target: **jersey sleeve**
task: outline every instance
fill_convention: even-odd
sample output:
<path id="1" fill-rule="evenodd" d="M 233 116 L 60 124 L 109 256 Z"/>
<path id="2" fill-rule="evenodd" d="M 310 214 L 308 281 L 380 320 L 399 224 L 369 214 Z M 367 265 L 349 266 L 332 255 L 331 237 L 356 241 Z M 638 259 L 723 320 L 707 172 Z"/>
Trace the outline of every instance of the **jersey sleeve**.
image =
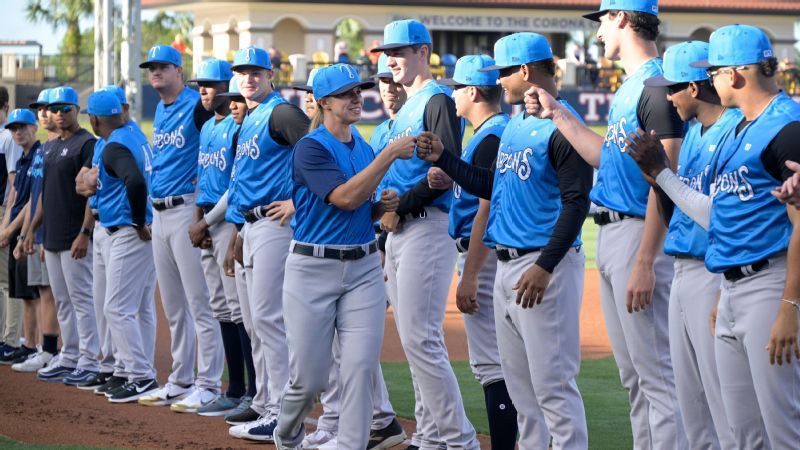
<path id="1" fill-rule="evenodd" d="M 790 122 L 777 134 L 762 153 L 761 158 L 765 168 L 772 177 L 783 182 L 795 173 L 786 166 L 785 162 L 788 161 L 800 162 L 800 126 L 800 122 Z"/>
<path id="2" fill-rule="evenodd" d="M 215 115 L 214 111 L 208 111 L 203 107 L 201 99 L 196 103 L 193 114 L 194 125 L 198 131 L 202 129 L 205 123 Z"/>
<path id="3" fill-rule="evenodd" d="M 289 103 L 283 103 L 276 106 L 272 112 L 270 119 L 269 128 L 270 136 L 277 142 L 286 145 L 293 146 L 299 142 L 309 131 L 310 121 L 308 117 L 297 107 Z"/>
<path id="4" fill-rule="evenodd" d="M 317 196 L 327 203 L 329 194 L 338 186 L 345 183 L 347 179 L 329 151 L 315 139 L 301 139 L 295 147 L 293 158 L 293 176 L 296 183 L 304 185 Z"/>
<path id="5" fill-rule="evenodd" d="M 662 139 L 683 138 L 685 131 L 685 125 L 678 114 L 674 106 L 666 98 L 668 92 L 666 87 L 645 87 L 640 98 L 637 110 L 637 115 L 640 123 L 645 131 L 655 130 L 658 138 Z"/>
<path id="6" fill-rule="evenodd" d="M 104 167 L 108 174 L 122 180 L 125 185 L 126 192 L 131 208 L 131 212 L 133 223 L 137 225 L 143 225 L 145 222 L 148 192 L 147 191 L 147 185 L 144 176 L 138 168 L 138 165 L 133 155 L 128 148 L 118 143 L 114 142 L 107 145 L 104 149 L 102 155 L 102 160 Z"/>

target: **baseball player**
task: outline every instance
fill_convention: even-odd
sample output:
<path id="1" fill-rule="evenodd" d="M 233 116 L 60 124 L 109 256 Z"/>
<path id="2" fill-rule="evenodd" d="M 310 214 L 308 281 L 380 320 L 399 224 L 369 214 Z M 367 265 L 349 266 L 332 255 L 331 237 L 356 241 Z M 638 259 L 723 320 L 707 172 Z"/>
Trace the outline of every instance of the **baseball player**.
<path id="1" fill-rule="evenodd" d="M 394 195 L 393 209 L 399 203 L 396 192 L 385 192 L 382 203 L 374 205 L 371 200 L 378 184 L 394 160 L 413 156 L 414 139 L 404 139 L 388 147 L 376 157 L 364 139 L 352 132 L 351 126 L 360 120 L 362 104 L 361 89 L 375 86 L 371 81 L 361 82 L 355 68 L 344 63 L 319 69 L 313 81 L 313 90 L 317 104 L 309 135 L 296 144 L 293 160 L 293 200 L 298 209 L 294 237 L 286 264 L 284 286 L 287 307 L 284 312 L 291 349 L 291 380 L 283 399 L 275 439 L 279 449 L 302 448 L 304 433 L 303 421 L 312 408 L 315 396 L 328 386 L 328 373 L 333 362 L 330 350 L 336 333 L 341 345 L 341 411 L 338 430 L 338 448 L 364 449 L 368 444 L 373 413 L 374 377 L 379 361 L 385 311 L 385 296 L 379 257 L 372 225 L 373 219 L 387 210 L 388 199 Z M 308 279 L 318 279 L 310 292 L 302 281 Z"/>
<path id="2" fill-rule="evenodd" d="M 308 119 L 300 109 L 284 100 L 272 87 L 272 67 L 267 51 L 251 46 L 238 50 L 234 58 L 233 69 L 239 81 L 240 92 L 246 101 L 249 111 L 239 130 L 235 160 L 228 195 L 228 209 L 238 210 L 247 222 L 243 228 L 243 258 L 254 330 L 260 341 L 265 362 L 268 400 L 261 417 L 257 421 L 232 427 L 228 432 L 235 437 L 271 442 L 277 421 L 282 393 L 289 379 L 289 357 L 285 334 L 282 293 L 285 261 L 291 239 L 291 230 L 287 223 L 294 213 L 291 197 L 291 148 L 308 130 Z"/>
<path id="3" fill-rule="evenodd" d="M 388 137 L 393 122 L 398 112 L 407 99 L 407 95 L 402 84 L 394 82 L 392 72 L 387 63 L 388 56 L 382 53 L 379 57 L 377 65 L 377 73 L 372 77 L 377 82 L 384 108 L 387 112 L 389 117 L 378 125 L 375 128 L 370 138 L 370 145 L 376 153 L 381 151 L 388 143 Z"/>
<path id="4" fill-rule="evenodd" d="M 0 249 L 0 292 L 0 328 L 0 363 L 8 363 L 13 360 L 13 355 L 19 348 L 19 341 L 21 333 L 23 310 L 22 302 L 11 300 L 8 295 L 8 290 L 7 267 L 3 267 L 7 264 L 6 252 L 8 251 L 5 247 Z M 21 149 L 14 141 L 9 130 L 3 127 L 0 130 L 0 151 L 3 155 L 5 165 L 0 168 L 0 191 L 2 191 L 3 205 L 8 203 L 7 197 L 13 182 L 16 162 L 21 154 Z M 7 122 L 9 110 L 9 99 L 8 90 L 4 87 L 0 87 L 0 127 Z M 5 215 L 5 206 L 0 206 L 0 215 Z"/>
<path id="5" fill-rule="evenodd" d="M 478 169 L 443 152 L 436 135 L 420 135 L 418 155 L 433 160 L 465 190 L 482 198 L 492 198 L 484 242 L 495 249 L 498 261 L 494 290 L 494 314 L 503 375 L 519 417 L 520 448 L 547 448 L 552 435 L 552 448 L 587 448 L 588 440 L 584 407 L 576 382 L 580 363 L 579 319 L 585 258 L 581 250 L 580 230 L 589 206 L 592 171 L 552 122 L 524 114 L 517 114 L 505 127 L 501 137 L 494 170 Z M 535 84 L 556 97 L 555 65 L 549 43 L 537 33 L 516 33 L 497 40 L 494 49 L 496 60 L 492 65 L 483 62 L 472 70 L 484 72 L 498 70 L 507 103 L 522 104 L 526 90 Z M 566 110 L 577 116 L 567 103 L 559 101 Z M 464 168 L 470 168 L 471 177 L 464 173 Z"/>
<path id="6" fill-rule="evenodd" d="M 200 250 L 192 246 L 186 230 L 193 223 L 200 129 L 213 114 L 204 109 L 197 92 L 184 86 L 181 53 L 167 45 L 155 45 L 148 53 L 148 59 L 139 66 L 148 70 L 151 83 L 161 97 L 154 120 L 152 173 L 149 186 L 153 209 L 153 250 L 157 278 L 163 306 L 170 328 L 173 365 L 167 384 L 152 394 L 139 399 L 140 404 L 160 406 L 168 404 L 173 411 L 190 412 L 215 400 L 219 394 L 224 363 L 221 334 L 218 326 L 212 315 L 208 290 L 203 275 Z M 198 372 L 195 379 L 194 368 L 196 352 Z"/>
<path id="7" fill-rule="evenodd" d="M 157 391 L 159 387 L 155 379 L 155 371 L 145 342 L 148 338 L 142 336 L 142 328 L 138 322 L 143 310 L 142 303 L 153 302 L 152 297 L 145 297 L 145 293 L 150 293 L 148 280 L 153 279 L 155 271 L 149 225 L 152 221 L 152 210 L 149 203 L 148 184 L 152 158 L 152 150 L 144 135 L 128 125 L 118 98 L 113 92 L 101 90 L 89 95 L 87 112 L 94 132 L 104 140 L 101 158 L 95 169 L 97 181 L 88 185 L 97 187 L 96 202 L 99 218 L 107 236 L 106 287 L 103 309 L 127 382 L 117 389 L 106 393 L 111 403 L 130 403 Z M 140 275 L 133 278 L 128 271 L 134 266 Z"/>
<path id="8" fill-rule="evenodd" d="M 8 197 L 9 203 L 0 233 L 0 245 L 7 246 L 18 241 L 27 210 L 32 178 L 30 169 L 36 152 L 41 145 L 35 135 L 38 129 L 35 115 L 29 109 L 15 109 L 8 117 L 5 127 L 10 130 L 14 141 L 23 151 L 16 163 L 13 187 Z M 32 356 L 36 356 L 39 331 L 37 317 L 39 306 L 39 297 L 37 288 L 28 286 L 26 259 L 17 260 L 11 252 L 7 252 L 7 273 L 9 281 L 9 297 L 23 304 L 23 325 L 25 341 L 13 354 L 13 367 L 24 362 Z"/>
<path id="9" fill-rule="evenodd" d="M 95 222 L 85 198 L 75 192 L 75 178 L 86 161 L 91 159 L 96 138 L 78 124 L 78 94 L 72 87 L 57 87 L 50 92 L 48 109 L 50 118 L 58 128 L 59 138 L 53 141 L 52 147 L 44 154 L 44 176 L 42 186 L 40 216 L 43 233 L 46 265 L 56 303 L 63 344 L 59 363 L 39 373 L 37 378 L 48 381 L 64 381 L 75 386 L 95 376 L 99 369 L 98 356 L 100 351 L 92 295 L 92 253 L 90 237 Z M 63 376 L 63 367 L 74 369 L 70 376 Z M 33 229 L 38 228 L 39 224 L 34 216 Z"/>
<path id="10" fill-rule="evenodd" d="M 246 390 L 245 377 L 245 366 L 241 340 L 237 323 L 242 323 L 235 279 L 225 276 L 223 264 L 232 230 L 236 228 L 231 224 L 221 221 L 211 228 L 202 217 L 212 211 L 219 200 L 227 190 L 236 149 L 230 145 L 233 137 L 239 127 L 230 113 L 229 98 L 216 95 L 226 91 L 233 76 L 229 62 L 210 58 L 203 63 L 194 81 L 198 84 L 202 102 L 205 109 L 216 114 L 204 124 L 201 131 L 198 173 L 198 193 L 196 215 L 196 222 L 189 227 L 189 236 L 195 246 L 202 246 L 205 239 L 211 239 L 211 248 L 201 249 L 202 261 L 208 286 L 211 293 L 211 303 L 215 318 L 219 322 L 228 369 L 229 381 L 227 392 L 220 396 L 212 403 L 197 409 L 199 415 L 223 416 L 235 409 Z"/>
<path id="11" fill-rule="evenodd" d="M 714 336 L 708 332 L 708 318 L 719 297 L 720 276 L 705 269 L 704 260 L 708 243 L 708 233 L 679 209 L 672 213 L 665 241 L 664 253 L 675 257 L 674 276 L 670 293 L 669 321 L 670 349 L 674 370 L 677 396 L 690 448 L 735 448 L 735 443 L 723 407 L 714 355 Z M 681 118 L 686 121 L 697 120 L 689 129 L 682 144 L 678 162 L 677 175 L 689 186 L 708 195 L 711 165 L 722 140 L 741 119 L 741 114 L 737 109 L 722 107 L 718 96 L 709 81 L 705 70 L 690 67 L 690 63 L 708 58 L 708 43 L 691 40 L 668 48 L 664 56 L 664 74 L 645 80 L 644 86 L 666 86 L 669 92 L 668 99 L 672 102 Z"/>
<path id="12" fill-rule="evenodd" d="M 18 241 L 14 250 L 14 256 L 20 259 L 28 256 L 28 283 L 38 288 L 40 300 L 39 309 L 39 327 L 42 334 L 42 347 L 35 357 L 29 358 L 24 362 L 11 367 L 15 370 L 25 372 L 36 372 L 46 369 L 48 365 L 59 366 L 60 356 L 58 349 L 59 328 L 54 297 L 50 288 L 42 249 L 43 237 L 42 228 L 34 230 L 32 226 L 34 216 L 37 212 L 41 221 L 41 197 L 43 177 L 44 155 L 52 143 L 57 137 L 55 125 L 50 119 L 47 108 L 51 89 L 44 89 L 39 95 L 36 102 L 30 105 L 31 109 L 36 109 L 40 125 L 47 131 L 47 141 L 36 150 L 32 165 L 32 179 L 31 192 L 28 209 L 29 211 L 24 220 L 21 234 L 22 238 Z"/>
<path id="13" fill-rule="evenodd" d="M 482 242 L 489 214 L 490 201 L 481 199 L 465 191 L 456 184 L 453 188 L 453 201 L 450 208 L 449 234 L 455 240 L 459 254 L 457 265 L 460 277 L 457 293 L 457 306 L 463 314 L 472 371 L 483 388 L 493 449 L 514 449 L 517 432 L 517 412 L 509 396 L 503 376 L 497 342 L 492 295 L 497 264 L 496 256 Z M 485 67 L 494 65 L 494 59 L 484 55 L 468 55 L 459 59 L 456 64 L 453 77 L 438 82 L 452 87 L 457 114 L 471 123 L 475 132 L 461 155 L 463 161 L 487 170 L 495 164 L 501 136 L 510 118 L 499 109 L 502 89 L 498 84 L 499 70 L 480 71 Z M 441 168 L 432 168 L 429 172 L 429 182 Z"/>
<path id="14" fill-rule="evenodd" d="M 330 370 L 328 385 L 319 397 L 324 412 L 317 420 L 317 425 L 314 432 L 306 435 L 302 443 L 303 449 L 333 449 L 338 445 L 337 438 L 339 423 L 341 388 L 340 382 L 341 348 L 338 334 L 335 334 L 332 349 L 333 363 Z M 378 449 L 389 448 L 400 443 L 405 440 L 405 433 L 398 421 L 388 397 L 388 393 L 379 364 L 373 375 L 373 413 L 370 436 L 366 449 Z M 317 69 L 310 72 L 306 85 L 295 86 L 294 89 L 306 92 L 306 99 L 311 99 L 310 103 L 306 101 L 306 112 L 312 119 L 317 110 L 317 104 L 313 92 L 313 82 Z M 358 134 L 357 128 L 351 125 L 352 134 Z M 385 146 L 385 142 L 379 142 L 379 150 Z M 381 55 L 385 66 L 385 55 Z M 389 81 L 393 83 L 389 74 Z"/>
<path id="15" fill-rule="evenodd" d="M 709 238 L 705 261 L 708 269 L 724 276 L 715 320 L 715 353 L 723 403 L 737 448 L 795 448 L 800 440 L 800 393 L 796 388 L 800 382 L 800 344 L 798 340 L 798 322 L 800 318 L 800 272 L 796 266 L 800 253 L 798 227 L 800 215 L 795 208 L 782 205 L 770 192 L 794 173 L 785 163 L 800 159 L 797 143 L 800 138 L 800 106 L 778 88 L 775 77 L 777 62 L 768 38 L 760 29 L 746 25 L 730 25 L 716 30 L 710 37 L 708 59 L 693 63 L 693 67 L 707 67 L 709 77 L 724 106 L 740 108 L 743 117 L 719 145 L 710 175 L 713 179 L 709 195 L 693 190 L 667 168 L 663 150 L 656 138 L 640 130 L 629 135 L 628 146 L 645 174 L 665 191 L 680 209 L 708 231 Z"/>
<path id="16" fill-rule="evenodd" d="M 657 0 L 602 0 L 599 11 L 583 16 L 601 23 L 596 36 L 604 44 L 605 58 L 619 60 L 628 76 L 615 94 L 610 110 L 606 138 L 600 137 L 541 89 L 532 88 L 526 101 L 528 112 L 543 118 L 550 118 L 586 161 L 599 170 L 590 198 L 598 207 L 594 220 L 599 226 L 597 246 L 597 263 L 601 279 L 601 302 L 607 329 L 623 386 L 629 395 L 634 448 L 682 448 L 687 446 L 675 390 L 667 327 L 670 283 L 673 277 L 673 261 L 662 252 L 665 227 L 659 215 L 655 195 L 633 162 L 625 156 L 624 135 L 638 127 L 658 130 L 658 136 L 665 144 L 671 161 L 676 161 L 684 131 L 684 125 L 671 103 L 666 100 L 666 87 L 643 87 L 644 80 L 664 73 L 655 42 L 658 33 Z"/>
<path id="17" fill-rule="evenodd" d="M 418 442 L 421 448 L 436 448 L 440 442 L 450 447 L 470 449 L 478 447 L 474 428 L 465 415 L 462 398 L 445 347 L 442 331 L 447 295 L 456 258 L 455 246 L 447 233 L 449 207 L 453 196 L 449 189 L 429 189 L 426 178 L 430 164 L 415 157 L 392 165 L 381 185 L 381 190 L 392 189 L 400 194 L 400 204 L 397 210 L 382 216 L 382 226 L 390 233 L 387 239 L 385 269 L 388 279 L 388 295 L 398 322 L 398 330 L 410 367 L 415 388 L 415 397 L 423 404 L 417 423 Z M 461 155 L 461 127 L 449 90 L 433 81 L 428 63 L 432 40 L 426 26 L 415 20 L 401 20 L 389 23 L 384 30 L 384 44 L 373 49 L 385 53 L 395 82 L 403 85 L 408 97 L 392 123 L 389 139 L 390 144 L 402 137 L 415 136 L 426 130 L 441 136 L 446 151 Z"/>

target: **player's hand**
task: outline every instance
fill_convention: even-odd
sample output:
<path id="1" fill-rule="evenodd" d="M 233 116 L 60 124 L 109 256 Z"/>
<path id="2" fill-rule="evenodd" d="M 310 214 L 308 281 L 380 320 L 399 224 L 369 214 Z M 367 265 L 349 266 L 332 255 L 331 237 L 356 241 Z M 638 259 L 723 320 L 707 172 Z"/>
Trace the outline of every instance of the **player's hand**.
<path id="1" fill-rule="evenodd" d="M 134 228 L 140 240 L 145 241 L 150 241 L 152 238 L 151 230 L 149 225 L 145 225 L 143 226 L 138 228 Z"/>
<path id="2" fill-rule="evenodd" d="M 538 87 L 532 87 L 526 91 L 524 97 L 525 109 L 527 113 L 541 119 L 552 119 L 557 109 L 558 109 L 562 106 L 550 93 L 543 89 Z"/>
<path id="3" fill-rule="evenodd" d="M 545 291 L 549 284 L 551 274 L 536 264 L 533 264 L 520 278 L 512 290 L 517 290 L 516 299 L 516 304 L 521 305 L 523 309 L 527 308 L 531 308 L 536 304 L 542 303 Z"/>
<path id="4" fill-rule="evenodd" d="M 202 218 L 196 222 L 191 224 L 188 229 L 189 238 L 192 243 L 193 247 L 202 247 L 203 241 L 207 238 L 210 240 L 209 230 L 208 232 L 209 226 L 205 219 Z"/>
<path id="5" fill-rule="evenodd" d="M 13 257 L 18 261 L 22 260 L 22 259 L 27 257 L 28 256 L 24 253 L 23 246 L 23 242 L 22 240 L 18 240 L 13 250 Z"/>
<path id="6" fill-rule="evenodd" d="M 234 245 L 229 245 L 226 252 L 223 262 L 223 270 L 226 276 L 231 277 L 235 277 L 235 265 L 236 261 L 234 255 L 234 250 L 235 242 Z"/>
<path id="7" fill-rule="evenodd" d="M 709 318 L 710 332 L 712 337 L 715 337 L 715 332 L 719 301 L 719 294 L 716 301 L 713 305 L 710 311 Z"/>
<path id="8" fill-rule="evenodd" d="M 381 207 L 384 212 L 392 212 L 396 211 L 398 207 L 400 202 L 399 197 L 397 191 L 390 189 L 386 189 L 381 192 Z"/>
<path id="9" fill-rule="evenodd" d="M 442 142 L 438 136 L 430 132 L 427 131 L 420 134 L 417 141 L 417 155 L 420 159 L 431 162 L 435 162 L 438 161 L 444 149 Z"/>
<path id="10" fill-rule="evenodd" d="M 397 139 L 387 146 L 383 151 L 388 151 L 396 159 L 402 159 L 406 160 L 412 158 L 417 145 L 417 137 L 413 136 L 405 136 Z"/>
<path id="11" fill-rule="evenodd" d="M 388 232 L 399 232 L 401 228 L 400 217 L 396 212 L 388 212 L 383 214 L 381 218 L 380 225 L 381 229 Z"/>
<path id="12" fill-rule="evenodd" d="M 478 280 L 476 275 L 467 274 L 463 274 L 457 286 L 456 299 L 457 303 L 456 304 L 460 312 L 471 315 L 479 311 L 479 305 L 477 302 Z"/>
<path id="13" fill-rule="evenodd" d="M 79 195 L 86 196 L 90 196 L 89 192 L 87 191 L 84 179 L 84 176 L 90 169 L 86 167 L 82 167 L 79 172 L 75 177 L 76 191 Z"/>
<path id="14" fill-rule="evenodd" d="M 240 265 L 244 266 L 243 255 L 243 239 L 237 235 L 236 240 L 234 244 L 234 258 Z"/>
<path id="15" fill-rule="evenodd" d="M 82 187 L 83 192 L 78 191 L 79 194 L 89 197 L 95 194 L 97 190 L 99 174 L 99 170 L 98 165 L 92 168 L 83 172 Z M 78 178 L 82 175 L 79 173 Z M 76 191 L 77 189 L 77 183 L 76 181 Z"/>
<path id="16" fill-rule="evenodd" d="M 626 291 L 626 302 L 628 313 L 643 311 L 652 303 L 652 297 L 655 286 L 655 275 L 653 265 L 641 264 L 635 264 L 630 276 Z"/>
<path id="17" fill-rule="evenodd" d="M 792 176 L 787 179 L 782 185 L 776 188 L 771 192 L 780 202 L 792 205 L 796 208 L 800 209 L 800 165 L 796 162 L 787 160 L 785 163 L 788 168 L 795 172 Z"/>
<path id="18" fill-rule="evenodd" d="M 782 365 L 785 359 L 786 364 L 790 364 L 793 354 L 798 361 L 800 361 L 800 342 L 798 342 L 798 311 L 794 306 L 782 301 L 777 317 L 773 323 L 770 335 L 770 339 L 766 349 L 769 355 L 770 364 L 775 364 Z"/>
<path id="19" fill-rule="evenodd" d="M 639 167 L 645 178 L 652 185 L 656 185 L 655 180 L 659 173 L 665 169 L 670 167 L 668 158 L 663 146 L 653 129 L 650 133 L 645 133 L 642 129 L 637 128 L 636 132 L 629 133 L 625 141 L 626 146 L 624 150 L 632 157 Z"/>
<path id="20" fill-rule="evenodd" d="M 73 259 L 81 259 L 86 257 L 88 249 L 89 241 L 89 237 L 81 232 L 74 240 L 71 246 L 70 254 Z"/>
<path id="21" fill-rule="evenodd" d="M 452 188 L 453 181 L 441 168 L 437 167 L 432 167 L 428 169 L 427 178 L 428 184 L 431 189 L 444 190 Z"/>
<path id="22" fill-rule="evenodd" d="M 271 221 L 279 220 L 280 226 L 287 225 L 295 213 L 295 209 L 292 200 L 285 200 L 283 201 L 275 201 L 266 206 L 266 215 Z"/>
<path id="23" fill-rule="evenodd" d="M 30 255 L 34 254 L 34 238 L 35 232 L 31 231 L 24 237 L 23 243 L 23 251 L 26 255 Z"/>

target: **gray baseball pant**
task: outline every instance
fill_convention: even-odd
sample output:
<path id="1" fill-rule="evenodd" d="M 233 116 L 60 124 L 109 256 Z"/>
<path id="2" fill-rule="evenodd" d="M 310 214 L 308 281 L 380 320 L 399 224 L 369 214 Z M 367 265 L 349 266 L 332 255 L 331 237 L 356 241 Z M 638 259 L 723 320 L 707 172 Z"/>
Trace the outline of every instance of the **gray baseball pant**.
<path id="1" fill-rule="evenodd" d="M 735 282 L 723 281 L 715 332 L 715 351 L 724 407 L 736 442 L 734 448 L 741 449 L 796 449 L 800 443 L 800 362 L 794 359 L 790 364 L 771 365 L 766 348 L 769 342 L 771 331 L 780 306 L 787 274 L 786 255 L 769 259 L 769 268 Z"/>
<path id="2" fill-rule="evenodd" d="M 105 373 L 118 372 L 122 370 L 122 362 L 118 360 L 117 350 L 112 340 L 111 331 L 108 326 L 104 312 L 106 286 L 106 262 L 108 258 L 110 242 L 107 232 L 97 220 L 93 234 L 93 295 L 99 342 L 102 357 L 99 362 L 100 372 Z"/>
<path id="3" fill-rule="evenodd" d="M 693 449 L 729 449 L 735 447 L 733 436 L 724 411 L 714 352 L 714 339 L 710 329 L 709 319 L 711 310 L 716 303 L 720 292 L 721 275 L 708 272 L 702 259 L 687 259 L 677 258 L 674 264 L 674 276 L 670 293 L 669 308 L 669 321 L 670 348 L 674 371 L 677 396 L 689 445 Z"/>
<path id="4" fill-rule="evenodd" d="M 633 434 L 634 449 L 682 449 L 688 447 L 678 405 L 669 346 L 668 328 L 669 290 L 673 275 L 673 261 L 660 251 L 654 261 L 655 283 L 651 304 L 644 311 L 628 313 L 626 303 L 626 291 L 644 229 L 644 221 L 639 219 L 627 219 L 600 227 L 597 242 L 597 265 L 600 272 L 601 300 L 607 330 L 623 387 L 628 391 L 631 408 L 630 416 Z"/>
<path id="5" fill-rule="evenodd" d="M 99 371 L 98 359 L 100 350 L 92 291 L 92 259 L 93 249 L 90 241 L 86 256 L 80 259 L 73 259 L 69 250 L 55 252 L 45 250 L 45 260 L 53 293 L 56 303 L 58 320 L 61 332 L 62 344 L 62 355 L 61 364 L 68 367 L 75 366 L 84 370 Z"/>
<path id="6" fill-rule="evenodd" d="M 18 346 L 22 330 L 23 314 L 23 301 L 10 298 L 8 294 L 8 247 L 0 248 L 0 331 L 0 342 L 4 342 L 12 346 Z M 0 206 L 0 214 L 4 212 L 4 207 Z"/>
<path id="7" fill-rule="evenodd" d="M 145 298 L 144 293 L 148 291 L 148 283 L 142 281 L 152 279 L 155 270 L 153 259 L 152 242 L 141 241 L 133 227 L 123 227 L 108 237 L 109 249 L 106 273 L 107 286 L 105 298 L 105 314 L 124 369 L 124 373 L 131 382 L 155 378 L 155 371 L 142 332 L 142 328 L 138 322 L 140 313 L 143 309 L 141 302 L 154 302 L 154 298 Z"/>
<path id="8" fill-rule="evenodd" d="M 466 416 L 458 384 L 449 361 L 443 335 L 443 324 L 447 299 L 457 256 L 454 242 L 448 235 L 448 214 L 436 208 L 425 208 L 427 217 L 406 221 L 399 232 L 390 233 L 387 240 L 385 269 L 388 277 L 388 294 L 395 313 L 398 318 L 398 332 L 424 405 L 423 426 L 425 425 L 425 414 L 430 414 L 438 432 L 438 436 L 450 449 L 473 449 L 479 447 L 474 428 Z M 422 448 L 426 450 L 427 442 L 422 442 Z"/>
<path id="9" fill-rule="evenodd" d="M 221 331 L 211 312 L 208 289 L 204 278 L 199 249 L 192 246 L 187 230 L 194 219 L 194 196 L 183 196 L 186 203 L 170 209 L 153 211 L 152 239 L 156 273 L 164 311 L 170 326 L 172 363 L 169 383 L 186 386 L 194 384 L 199 388 L 203 388 L 220 392 L 224 360 Z M 195 381 L 194 366 L 197 354 L 197 377 Z"/>
<path id="10" fill-rule="evenodd" d="M 582 251 L 571 248 L 555 268 L 541 303 L 526 310 L 516 303 L 517 292 L 513 289 L 520 278 L 538 259 L 540 252 L 529 253 L 517 259 L 498 263 L 494 289 L 495 315 L 498 345 L 502 363 L 502 370 L 509 393 L 517 410 L 520 436 L 519 447 L 526 449 L 547 449 L 551 435 L 553 449 L 588 449 L 588 435 L 584 406 L 576 381 L 580 366 L 580 315 L 585 267 L 585 256 Z"/>
<path id="11" fill-rule="evenodd" d="M 263 355 L 263 346 L 259 338 L 254 329 L 253 318 L 248 293 L 248 280 L 244 266 L 236 262 L 235 265 L 235 278 L 243 325 L 250 339 L 253 362 L 255 368 L 256 392 L 251 404 L 251 408 L 262 416 L 266 411 L 268 396 L 267 386 L 268 380 L 266 366 L 266 362 Z"/>
<path id="12" fill-rule="evenodd" d="M 503 379 L 500 354 L 498 349 L 493 296 L 495 277 L 497 270 L 497 259 L 494 252 L 490 252 L 478 275 L 478 280 L 477 302 L 480 310 L 473 314 L 462 314 L 466 331 L 470 364 L 473 373 L 476 379 L 482 386 L 486 386 L 492 382 Z M 457 265 L 459 277 L 462 276 L 467 253 L 458 254 Z"/>
<path id="13" fill-rule="evenodd" d="M 338 431 L 338 449 L 364 450 L 368 443 L 373 412 L 373 391 L 383 338 L 385 314 L 385 291 L 379 255 L 374 253 L 357 260 L 345 261 L 304 256 L 291 253 L 286 260 L 284 310 L 288 340 L 290 344 L 291 380 L 283 397 L 275 440 L 288 447 L 299 445 L 303 438 L 302 427 L 304 419 L 313 407 L 315 396 L 326 388 L 333 358 L 331 350 L 335 331 L 341 343 L 341 412 Z"/>
<path id="14" fill-rule="evenodd" d="M 281 398 L 289 378 L 289 358 L 284 321 L 283 295 L 285 264 L 292 236 L 292 230 L 288 225 L 282 226 L 276 221 L 262 219 L 256 222 L 245 225 L 243 254 L 248 283 L 248 294 L 254 329 L 260 340 L 262 354 L 266 365 L 267 400 L 264 412 L 277 416 L 280 410 Z"/>
<path id="15" fill-rule="evenodd" d="M 205 277 L 211 297 L 210 304 L 215 320 L 222 322 L 242 323 L 242 319 L 235 279 L 224 275 L 224 261 L 227 251 L 228 244 L 234 227 L 231 223 L 221 222 L 212 226 L 208 229 L 212 242 L 212 248 L 201 250 L 201 260 Z"/>

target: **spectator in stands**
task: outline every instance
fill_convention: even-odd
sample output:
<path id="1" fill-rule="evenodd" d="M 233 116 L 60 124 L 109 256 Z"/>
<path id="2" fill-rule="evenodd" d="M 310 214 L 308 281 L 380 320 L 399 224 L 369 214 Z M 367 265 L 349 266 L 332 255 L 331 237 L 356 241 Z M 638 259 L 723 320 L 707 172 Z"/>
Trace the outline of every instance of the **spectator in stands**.
<path id="1" fill-rule="evenodd" d="M 183 55 L 193 55 L 192 49 L 185 43 L 184 36 L 179 33 L 175 35 L 174 41 L 170 45 L 177 50 Z"/>
<path id="2" fill-rule="evenodd" d="M 276 70 L 281 67 L 282 57 L 281 52 L 274 47 L 270 46 L 268 50 L 269 57 L 272 65 L 273 69 Z"/>
<path id="3" fill-rule="evenodd" d="M 377 72 L 377 66 L 379 57 L 383 53 L 379 52 L 371 52 L 371 51 L 367 53 L 371 63 L 372 63 L 374 72 Z M 380 40 L 374 39 L 370 45 L 369 50 L 380 46 Z"/>
<path id="4" fill-rule="evenodd" d="M 348 47 L 346 41 L 340 41 L 336 43 L 334 50 L 334 62 L 338 63 L 349 64 L 350 62 L 350 57 L 348 53 Z"/>

